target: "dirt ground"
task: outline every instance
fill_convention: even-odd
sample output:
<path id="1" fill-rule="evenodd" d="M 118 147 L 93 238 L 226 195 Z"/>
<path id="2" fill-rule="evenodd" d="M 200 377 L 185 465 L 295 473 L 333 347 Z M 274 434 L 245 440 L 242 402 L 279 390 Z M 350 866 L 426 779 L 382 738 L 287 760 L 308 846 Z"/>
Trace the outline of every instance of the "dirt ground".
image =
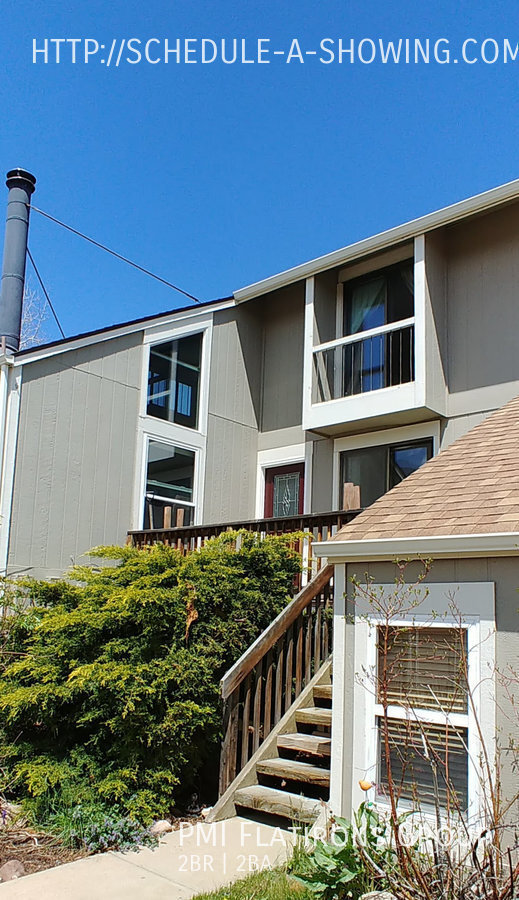
<path id="1" fill-rule="evenodd" d="M 61 845 L 57 839 L 47 834 L 42 834 L 32 830 L 5 826 L 0 831 L 0 866 L 11 860 L 17 860 L 24 866 L 25 874 L 33 873 L 83 857 L 86 853 L 80 850 L 72 850 Z"/>

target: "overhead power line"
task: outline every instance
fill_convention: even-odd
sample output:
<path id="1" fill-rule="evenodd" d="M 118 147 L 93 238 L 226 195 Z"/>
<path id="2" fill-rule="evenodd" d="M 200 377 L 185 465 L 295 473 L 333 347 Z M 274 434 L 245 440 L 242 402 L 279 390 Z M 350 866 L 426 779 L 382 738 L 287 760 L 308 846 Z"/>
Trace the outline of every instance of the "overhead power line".
<path id="1" fill-rule="evenodd" d="M 201 300 L 178 286 L 159 276 L 106 246 L 56 218 L 35 206 L 31 204 L 30 209 L 38 213 L 79 237 L 83 239 L 136 269 L 178 292 L 197 303 L 201 303 Z"/>
<path id="2" fill-rule="evenodd" d="M 47 302 L 56 322 L 62 337 L 63 338 L 67 338 L 62 327 L 47 290 L 28 246 L 27 247 L 27 253 L 37 278 L 45 296 Z"/>

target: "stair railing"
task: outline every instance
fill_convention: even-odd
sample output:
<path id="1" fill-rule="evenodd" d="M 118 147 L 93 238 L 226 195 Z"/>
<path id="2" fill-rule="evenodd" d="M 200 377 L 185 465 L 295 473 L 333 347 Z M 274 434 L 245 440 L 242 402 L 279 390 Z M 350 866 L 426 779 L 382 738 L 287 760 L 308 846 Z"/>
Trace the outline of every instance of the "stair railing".
<path id="1" fill-rule="evenodd" d="M 221 796 L 280 720 L 330 654 L 332 647 L 333 600 L 333 566 L 324 566 L 284 609 L 225 675 L 221 682 L 221 692 L 224 704 L 223 738 L 220 765 L 219 792 Z"/>

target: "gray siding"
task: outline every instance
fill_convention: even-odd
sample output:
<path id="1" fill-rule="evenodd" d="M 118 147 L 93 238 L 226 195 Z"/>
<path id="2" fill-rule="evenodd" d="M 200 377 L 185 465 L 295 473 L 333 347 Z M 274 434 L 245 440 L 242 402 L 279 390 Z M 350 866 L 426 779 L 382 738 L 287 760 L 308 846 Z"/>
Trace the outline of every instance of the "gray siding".
<path id="1" fill-rule="evenodd" d="M 58 575 L 93 546 L 106 543 L 124 543 L 126 533 L 131 524 L 131 508 L 133 487 L 142 345 L 142 334 L 138 333 L 24 365 L 9 550 L 9 571 L 29 570 L 29 574 L 48 577 Z"/>
<path id="2" fill-rule="evenodd" d="M 276 292 L 260 301 L 264 328 L 263 345 L 263 363 L 261 421 L 260 428 L 263 433 L 301 425 L 302 417 L 303 353 L 304 331 L 304 285 L 300 283 L 289 288 Z"/>
<path id="3" fill-rule="evenodd" d="M 515 394 L 519 393 L 518 346 L 519 318 L 519 203 L 468 222 L 463 222 L 446 232 L 447 281 L 448 388 L 451 394 L 471 393 L 465 398 L 465 408 L 455 408 L 456 398 L 451 398 L 449 409 L 452 414 L 499 407 L 510 398 L 510 389 L 505 386 L 512 381 Z M 464 398 L 458 398 L 458 407 Z"/>
<path id="4" fill-rule="evenodd" d="M 311 512 L 326 512 L 332 510 L 333 470 L 333 439 L 328 439 L 324 438 L 319 440 L 315 440 L 313 444 L 312 465 L 312 479 Z"/>
<path id="5" fill-rule="evenodd" d="M 203 510 L 204 523 L 230 522 L 254 517 L 258 426 L 261 393 L 262 329 L 254 307 L 248 304 L 237 308 L 215 313 L 213 328 L 207 445 Z"/>

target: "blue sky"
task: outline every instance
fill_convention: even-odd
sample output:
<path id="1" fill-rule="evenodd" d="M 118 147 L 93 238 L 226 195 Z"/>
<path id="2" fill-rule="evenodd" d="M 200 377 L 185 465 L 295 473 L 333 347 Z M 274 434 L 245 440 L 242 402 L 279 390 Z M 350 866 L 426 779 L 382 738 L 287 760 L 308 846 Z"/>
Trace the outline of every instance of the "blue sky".
<path id="1" fill-rule="evenodd" d="M 295 37 L 303 48 L 318 48 L 321 39 L 449 38 L 453 57 L 465 38 L 518 41 L 517 6 L 508 0 L 436 1 L 427 5 L 413 0 L 333 2 L 232 2 L 227 0 L 159 2 L 2 0 L 0 28 L 2 128 L 0 134 L 0 164 L 4 171 L 18 164 L 29 168 L 39 180 L 33 203 L 208 301 L 270 274 L 519 176 L 519 63 L 426 65 L 320 64 L 316 57 L 288 64 L 279 57 L 264 65 L 141 64 L 107 68 L 96 58 L 87 64 L 32 62 L 32 38 L 89 38 L 108 45 L 113 38 L 213 38 L 246 38 L 251 49 L 258 38 L 270 38 L 270 48 L 288 48 Z M 179 295 L 135 272 L 33 213 L 30 237 L 31 248 L 67 335 L 184 305 Z"/>

